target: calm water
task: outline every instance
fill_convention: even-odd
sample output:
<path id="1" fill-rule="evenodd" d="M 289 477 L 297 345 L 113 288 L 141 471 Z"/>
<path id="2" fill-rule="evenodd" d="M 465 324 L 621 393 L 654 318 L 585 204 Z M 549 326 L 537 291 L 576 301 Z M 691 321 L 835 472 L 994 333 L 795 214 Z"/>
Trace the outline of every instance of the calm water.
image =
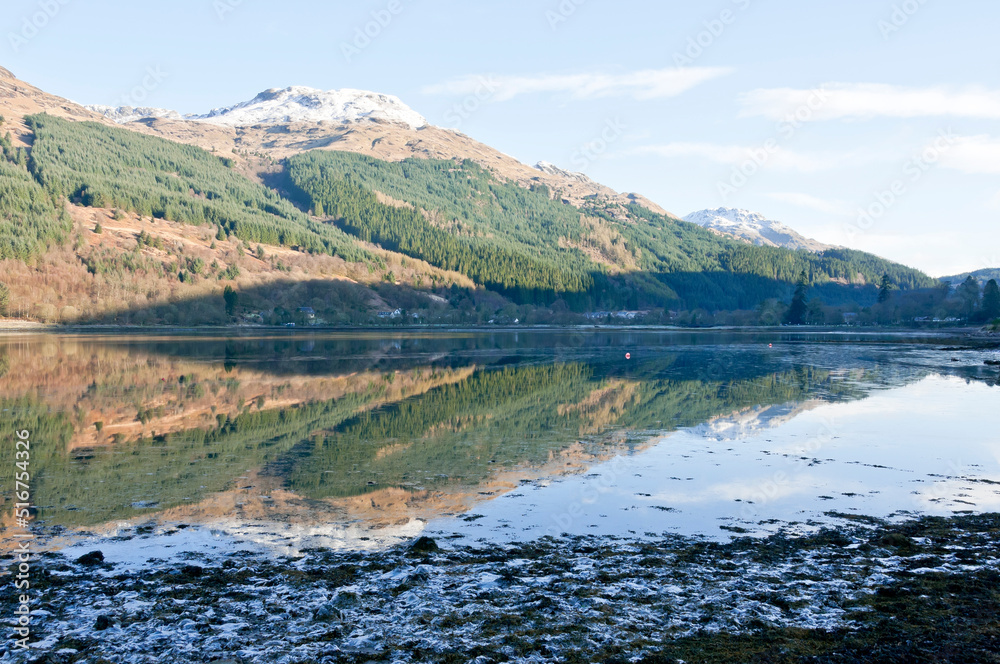
<path id="1" fill-rule="evenodd" d="M 0 404 L 6 429 L 0 504 L 5 532 L 11 524 L 14 459 L 12 430 L 30 430 L 34 530 L 54 547 L 87 546 L 100 537 L 109 556 L 136 560 L 196 549 L 263 546 L 286 553 L 310 546 L 376 548 L 425 533 L 467 541 L 523 539 L 561 533 L 641 536 L 674 533 L 714 537 L 816 527 L 851 515 L 902 518 L 913 514 L 1000 511 L 1000 392 L 997 368 L 983 365 L 995 352 L 947 349 L 956 342 L 943 337 L 845 334 L 604 332 L 562 332 L 320 335 L 251 338 L 77 337 L 11 337 L 0 339 Z"/>

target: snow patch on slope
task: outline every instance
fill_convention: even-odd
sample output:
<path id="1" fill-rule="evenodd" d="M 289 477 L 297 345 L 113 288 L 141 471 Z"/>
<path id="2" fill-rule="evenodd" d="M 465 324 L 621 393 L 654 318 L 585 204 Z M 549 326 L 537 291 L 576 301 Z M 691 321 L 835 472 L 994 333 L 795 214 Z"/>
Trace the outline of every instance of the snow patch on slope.
<path id="1" fill-rule="evenodd" d="M 742 240 L 758 246 L 773 246 L 796 250 L 800 249 L 817 253 L 834 247 L 803 236 L 794 230 L 777 221 L 769 220 L 761 214 L 740 209 L 726 208 L 719 208 L 714 210 L 703 210 L 687 215 L 683 220 Z"/>
<path id="2" fill-rule="evenodd" d="M 184 119 L 178 112 L 167 109 L 148 107 L 135 107 L 129 106 L 115 107 L 99 105 L 89 105 L 84 107 L 118 124 L 124 124 L 150 118 L 158 118 L 178 120 Z"/>
<path id="3" fill-rule="evenodd" d="M 150 118 L 197 121 L 233 127 L 286 124 L 298 122 L 343 124 L 348 122 L 377 121 L 401 124 L 416 129 L 427 125 L 427 120 L 394 96 L 359 90 L 348 89 L 325 91 L 308 87 L 294 86 L 282 89 L 270 89 L 259 94 L 252 100 L 199 115 L 191 114 L 183 116 L 177 112 L 168 109 L 97 106 L 86 106 L 89 110 L 99 113 L 119 124 Z"/>
<path id="4" fill-rule="evenodd" d="M 595 184 L 586 174 L 568 171 L 546 161 L 540 161 L 533 167 L 537 170 L 547 174 L 586 184 Z"/>

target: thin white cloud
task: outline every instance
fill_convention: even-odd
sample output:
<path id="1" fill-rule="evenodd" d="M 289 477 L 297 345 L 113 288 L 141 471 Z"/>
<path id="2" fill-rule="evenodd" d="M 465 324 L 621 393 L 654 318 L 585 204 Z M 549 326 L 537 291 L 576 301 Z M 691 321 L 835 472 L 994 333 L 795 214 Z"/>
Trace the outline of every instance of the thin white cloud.
<path id="1" fill-rule="evenodd" d="M 692 142 L 674 142 L 669 144 L 645 146 L 632 150 L 630 154 L 652 154 L 668 158 L 689 157 L 700 158 L 726 165 L 738 166 L 752 160 L 763 168 L 772 167 L 777 169 L 809 172 L 813 172 L 841 166 L 847 157 L 843 155 L 807 155 L 772 145 L 768 148 L 763 146 L 728 145 Z"/>
<path id="2" fill-rule="evenodd" d="M 740 117 L 763 117 L 781 121 L 794 114 L 802 120 L 867 119 L 878 117 L 906 118 L 947 116 L 969 118 L 1000 119 L 1000 92 L 980 87 L 953 88 L 944 86 L 920 88 L 879 84 L 841 83 L 829 83 L 814 89 L 779 88 L 754 90 L 740 96 Z"/>
<path id="3" fill-rule="evenodd" d="M 986 174 L 995 175 L 1000 174 L 1000 140 L 986 135 L 959 137 L 954 144 L 942 152 L 940 162 L 943 167 L 971 174 Z"/>
<path id="4" fill-rule="evenodd" d="M 849 211 L 845 205 L 839 202 L 824 199 L 804 193 L 798 192 L 773 192 L 765 195 L 769 198 L 796 206 L 835 215 L 843 215 Z"/>
<path id="5" fill-rule="evenodd" d="M 647 100 L 677 96 L 705 82 L 732 73 L 732 68 L 714 67 L 689 67 L 639 71 L 619 74 L 593 73 L 568 74 L 564 75 L 548 74 L 520 76 L 470 75 L 422 88 L 423 94 L 455 97 L 469 95 L 484 96 L 497 101 L 506 101 L 522 95 L 545 93 L 565 93 L 576 99 L 588 99 L 606 97 L 630 97 L 637 100 Z"/>

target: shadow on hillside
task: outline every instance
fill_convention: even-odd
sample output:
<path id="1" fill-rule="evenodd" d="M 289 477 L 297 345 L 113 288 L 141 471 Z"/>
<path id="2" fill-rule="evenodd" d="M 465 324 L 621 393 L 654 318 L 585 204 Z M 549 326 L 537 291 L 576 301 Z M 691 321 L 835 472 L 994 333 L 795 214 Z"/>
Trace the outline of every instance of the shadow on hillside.
<path id="1" fill-rule="evenodd" d="M 795 285 L 784 281 L 721 272 L 654 274 L 637 272 L 616 277 L 596 275 L 594 287 L 587 292 L 575 293 L 520 289 L 423 288 L 388 282 L 366 285 L 344 279 L 280 280 L 238 290 L 236 307 L 227 311 L 221 284 L 215 294 L 184 299 L 137 308 L 124 308 L 94 320 L 81 320 L 82 324 L 95 323 L 134 326 L 224 326 L 242 323 L 273 326 L 382 327 L 435 323 L 462 325 L 484 323 L 491 319 L 512 320 L 517 314 L 511 303 L 549 311 L 552 323 L 569 322 L 559 320 L 558 314 L 630 310 L 753 310 L 769 299 L 790 302 Z M 830 283 L 810 289 L 807 298 L 819 297 L 825 304 L 871 306 L 878 297 L 874 286 L 847 286 Z M 652 296 L 651 282 L 658 284 L 662 292 L 685 292 L 684 300 Z"/>

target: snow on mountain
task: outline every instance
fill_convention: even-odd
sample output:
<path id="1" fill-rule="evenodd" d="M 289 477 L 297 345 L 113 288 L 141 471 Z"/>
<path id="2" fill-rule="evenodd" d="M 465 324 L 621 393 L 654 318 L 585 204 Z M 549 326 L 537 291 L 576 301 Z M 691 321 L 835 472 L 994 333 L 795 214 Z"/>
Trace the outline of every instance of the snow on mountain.
<path id="1" fill-rule="evenodd" d="M 97 105 L 89 105 L 84 108 L 99 114 L 116 123 L 123 124 L 148 118 L 183 119 L 178 112 L 166 109 L 146 107 L 136 107 L 128 106 L 116 107 Z"/>
<path id="2" fill-rule="evenodd" d="M 587 184 L 592 184 L 593 182 L 589 177 L 582 173 L 568 171 L 558 167 L 551 163 L 546 161 L 540 161 L 533 168 L 544 173 Z"/>
<path id="3" fill-rule="evenodd" d="M 714 210 L 703 210 L 687 215 L 683 220 L 723 234 L 728 235 L 755 245 L 781 247 L 794 250 L 802 249 L 814 253 L 818 253 L 834 247 L 803 236 L 792 229 L 779 222 L 767 219 L 761 214 L 739 209 L 719 208 Z"/>
<path id="4" fill-rule="evenodd" d="M 282 124 L 294 122 L 356 122 L 362 120 L 379 120 L 393 122 L 417 128 L 427 125 L 427 120 L 407 106 L 398 97 L 359 90 L 346 89 L 326 91 L 305 87 L 295 86 L 290 88 L 266 90 L 252 100 L 228 108 L 216 109 L 205 115 L 192 117 L 190 119 L 232 126 L 244 126 L 260 124 Z"/>
<path id="5" fill-rule="evenodd" d="M 89 110 L 100 113 L 118 123 L 126 123 L 149 117 L 190 120 L 235 127 L 259 125 L 273 125 L 300 122 L 318 123 L 325 122 L 339 124 L 369 120 L 402 124 L 414 129 L 426 126 L 428 121 L 394 96 L 350 89 L 324 91 L 308 87 L 295 86 L 282 89 L 271 89 L 261 93 L 251 100 L 229 107 L 213 110 L 207 114 L 182 116 L 176 112 L 163 109 L 122 107 L 88 106 Z"/>

